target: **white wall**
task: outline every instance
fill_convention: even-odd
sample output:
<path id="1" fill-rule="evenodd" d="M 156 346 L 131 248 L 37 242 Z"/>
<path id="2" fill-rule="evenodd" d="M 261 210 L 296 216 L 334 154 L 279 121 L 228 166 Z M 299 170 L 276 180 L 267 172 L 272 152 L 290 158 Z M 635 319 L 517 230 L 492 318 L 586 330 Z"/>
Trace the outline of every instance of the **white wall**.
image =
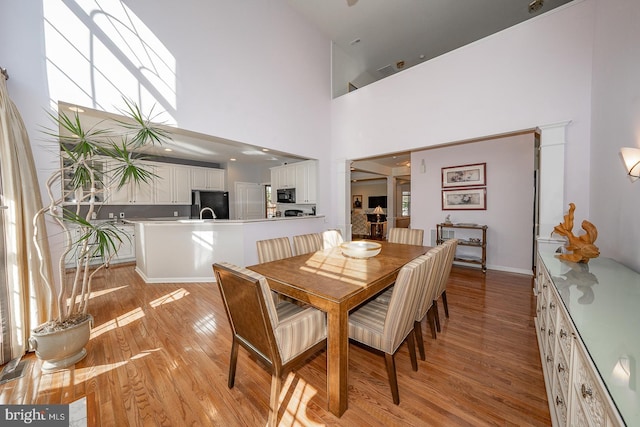
<path id="1" fill-rule="evenodd" d="M 633 183 L 626 177 L 619 154 L 619 149 L 624 146 L 640 148 L 640 25 L 640 3 L 636 0 L 598 0 L 594 53 L 593 108 L 592 117 L 593 127 L 590 184 L 592 188 L 590 221 L 598 228 L 599 236 L 596 242 L 604 256 L 615 258 L 640 272 L 640 182 Z"/>
<path id="2" fill-rule="evenodd" d="M 122 105 L 121 95 L 132 98 L 147 110 L 155 103 L 162 118 L 184 129 L 267 147 L 319 160 L 319 175 L 327 175 L 330 168 L 330 58 L 330 41 L 307 24 L 282 1 L 230 0 L 195 1 L 145 0 L 121 2 L 67 1 L 54 2 L 6 0 L 0 18 L 0 60 L 10 73 L 9 92 L 21 113 L 33 143 L 41 183 L 57 164 L 55 152 L 39 145 L 41 126 L 49 123 L 46 113 L 58 100 L 110 111 Z M 329 205 L 327 186 L 319 188 L 319 204 Z"/>
<path id="3" fill-rule="evenodd" d="M 590 155 L 592 54 L 595 0 L 584 0 L 571 3 L 501 32 L 335 99 L 332 103 L 332 137 L 336 159 L 358 158 L 406 150 L 414 150 L 469 139 L 505 133 L 563 121 L 572 120 L 567 130 L 565 200 L 575 202 L 584 217 L 589 217 L 589 183 L 583 178 L 589 175 Z M 412 219 L 425 214 L 414 206 Z M 419 193 L 422 189 L 413 184 L 412 195 Z M 558 223 L 562 220 L 562 212 L 558 212 Z"/>
<path id="4" fill-rule="evenodd" d="M 448 214 L 454 223 L 474 223 L 487 225 L 487 266 L 491 269 L 527 273 L 531 273 L 533 244 L 533 206 L 534 134 L 531 133 L 486 141 L 425 150 L 412 153 L 411 164 L 418 165 L 425 161 L 425 173 L 419 168 L 413 168 L 411 179 L 412 208 L 411 227 L 425 230 L 425 243 L 430 244 L 430 230 L 435 229 L 437 223 L 442 223 Z M 441 168 L 486 162 L 486 184 L 487 193 L 486 210 L 442 210 Z M 462 237 L 479 237 L 479 234 L 465 236 L 462 230 L 454 230 Z M 480 251 L 468 252 L 478 257 Z M 459 248 L 463 251 L 470 248 Z"/>

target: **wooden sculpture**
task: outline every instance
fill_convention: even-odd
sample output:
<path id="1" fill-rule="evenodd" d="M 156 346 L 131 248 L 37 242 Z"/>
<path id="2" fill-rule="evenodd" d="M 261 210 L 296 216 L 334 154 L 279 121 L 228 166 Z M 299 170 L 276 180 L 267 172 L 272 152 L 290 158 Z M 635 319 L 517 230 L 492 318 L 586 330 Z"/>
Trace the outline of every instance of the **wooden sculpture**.
<path id="1" fill-rule="evenodd" d="M 598 248 L 593 244 L 597 238 L 597 229 L 591 222 L 584 220 L 581 225 L 587 233 L 578 237 L 572 233 L 574 221 L 574 216 L 575 204 L 571 202 L 568 214 L 564 216 L 564 222 L 554 227 L 554 232 L 568 238 L 568 244 L 564 247 L 573 253 L 569 254 L 562 254 L 558 256 L 561 259 L 573 262 L 588 263 L 591 258 L 597 258 L 600 254 Z"/>

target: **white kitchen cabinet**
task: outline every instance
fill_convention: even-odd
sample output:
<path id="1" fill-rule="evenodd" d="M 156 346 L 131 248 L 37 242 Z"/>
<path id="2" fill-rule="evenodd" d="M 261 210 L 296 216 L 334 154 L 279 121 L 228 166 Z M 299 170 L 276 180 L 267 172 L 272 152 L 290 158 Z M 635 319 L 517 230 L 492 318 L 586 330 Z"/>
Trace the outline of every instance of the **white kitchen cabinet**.
<path id="1" fill-rule="evenodd" d="M 195 167 L 191 167 L 191 190 L 224 191 L 225 187 L 224 170 L 222 169 Z"/>
<path id="2" fill-rule="evenodd" d="M 112 259 L 111 264 L 135 261 L 135 239 L 134 232 L 136 227 L 132 224 L 118 224 L 116 226 L 122 239 L 116 256 Z"/>
<path id="3" fill-rule="evenodd" d="M 71 160 L 66 155 L 61 155 L 61 162 L 63 169 L 63 177 L 62 184 L 64 203 L 75 204 L 78 199 L 83 198 L 90 193 L 90 186 L 86 184 L 82 190 L 72 191 L 72 179 L 76 169 Z M 108 163 L 106 158 L 98 157 L 91 160 L 90 162 L 95 171 L 95 185 L 96 189 L 95 198 L 95 203 L 102 204 L 108 196 L 108 190 L 105 186 L 105 181 L 108 177 L 106 173 Z M 81 201 L 81 204 L 89 204 L 90 200 L 86 198 Z"/>
<path id="4" fill-rule="evenodd" d="M 278 189 L 289 188 L 296 188 L 296 171 L 295 164 L 287 165 L 279 166 L 271 168 L 272 188 Z"/>
<path id="5" fill-rule="evenodd" d="M 296 175 L 296 180 L 295 184 L 296 192 L 296 203 L 302 204 L 309 203 L 316 203 L 317 199 L 317 161 L 305 161 L 292 165 L 295 167 Z"/>
<path id="6" fill-rule="evenodd" d="M 136 182 L 132 180 L 127 184 L 118 189 L 117 180 L 113 175 L 113 171 L 116 165 L 112 163 L 109 164 L 110 174 L 110 184 L 107 203 L 113 205 L 121 205 L 136 204 L 149 205 L 154 203 L 154 179 L 150 178 L 148 182 Z M 149 171 L 154 174 L 156 170 L 153 164 L 149 162 L 144 162 L 144 169 Z"/>
<path id="7" fill-rule="evenodd" d="M 188 166 L 177 165 L 165 163 L 156 163 L 155 194 L 155 204 L 168 205 L 172 204 L 187 205 L 191 205 L 191 172 Z"/>
<path id="8" fill-rule="evenodd" d="M 314 204 L 317 200 L 317 162 L 313 160 L 309 160 L 288 165 L 280 166 L 271 168 L 271 186 L 273 190 L 288 188 L 296 188 L 296 203 L 301 204 Z"/>
<path id="9" fill-rule="evenodd" d="M 115 245 L 119 245 L 117 254 L 111 260 L 109 264 L 115 264 L 135 261 L 135 243 L 134 232 L 135 228 L 133 224 L 117 224 L 115 227 L 123 242 L 114 241 Z M 79 242 L 82 236 L 82 229 L 74 224 L 69 225 L 70 235 L 72 242 Z M 76 258 L 77 254 L 74 249 L 66 256 L 65 263 L 66 268 L 76 268 Z M 98 265 L 103 262 L 102 258 L 98 255 L 93 255 L 90 261 L 90 265 Z M 89 242 L 89 246 L 88 250 L 91 251 L 91 246 L 96 246 L 95 242 Z"/>

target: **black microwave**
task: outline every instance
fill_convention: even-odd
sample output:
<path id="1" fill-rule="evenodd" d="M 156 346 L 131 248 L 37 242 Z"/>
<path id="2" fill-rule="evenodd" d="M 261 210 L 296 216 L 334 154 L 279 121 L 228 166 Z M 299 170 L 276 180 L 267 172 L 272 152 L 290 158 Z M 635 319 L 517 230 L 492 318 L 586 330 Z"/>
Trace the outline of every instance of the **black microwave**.
<path id="1" fill-rule="evenodd" d="M 289 189 L 277 189 L 277 202 L 280 203 L 296 203 L 296 200 L 295 189 L 293 188 Z"/>

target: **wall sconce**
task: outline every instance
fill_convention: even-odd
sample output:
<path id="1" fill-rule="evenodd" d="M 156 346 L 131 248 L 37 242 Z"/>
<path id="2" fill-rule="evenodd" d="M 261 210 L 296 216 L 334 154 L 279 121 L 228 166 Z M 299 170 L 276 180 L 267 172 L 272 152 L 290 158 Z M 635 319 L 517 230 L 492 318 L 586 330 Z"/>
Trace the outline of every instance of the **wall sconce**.
<path id="1" fill-rule="evenodd" d="M 424 159 L 421 159 L 420 169 L 421 173 L 425 173 L 426 172 L 426 168 L 425 161 Z"/>
<path id="2" fill-rule="evenodd" d="M 625 164 L 625 167 L 631 180 L 635 181 L 640 178 L 640 149 L 636 148 L 624 147 L 620 149 L 620 153 Z"/>

